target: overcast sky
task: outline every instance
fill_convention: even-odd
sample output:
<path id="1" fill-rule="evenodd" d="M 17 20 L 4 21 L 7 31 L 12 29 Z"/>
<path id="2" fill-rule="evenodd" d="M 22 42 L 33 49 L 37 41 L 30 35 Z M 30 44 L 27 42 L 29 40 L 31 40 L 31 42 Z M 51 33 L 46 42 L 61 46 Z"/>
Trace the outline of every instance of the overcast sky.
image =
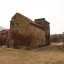
<path id="1" fill-rule="evenodd" d="M 64 32 L 64 0 L 0 0 L 0 26 L 2 26 L 6 28 L 9 28 L 10 26 L 10 22 L 11 18 L 14 14 L 18 12 L 24 15 L 33 20 L 39 18 L 45 18 L 49 23 L 50 21 L 50 32 L 51 34 L 60 33 Z"/>

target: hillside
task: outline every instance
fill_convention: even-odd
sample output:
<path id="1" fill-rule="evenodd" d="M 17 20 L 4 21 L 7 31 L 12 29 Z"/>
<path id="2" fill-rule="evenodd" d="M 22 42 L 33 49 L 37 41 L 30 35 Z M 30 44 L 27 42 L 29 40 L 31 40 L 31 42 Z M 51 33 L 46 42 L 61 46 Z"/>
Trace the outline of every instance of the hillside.
<path id="1" fill-rule="evenodd" d="M 0 31 L 4 29 L 4 27 L 0 26 Z"/>

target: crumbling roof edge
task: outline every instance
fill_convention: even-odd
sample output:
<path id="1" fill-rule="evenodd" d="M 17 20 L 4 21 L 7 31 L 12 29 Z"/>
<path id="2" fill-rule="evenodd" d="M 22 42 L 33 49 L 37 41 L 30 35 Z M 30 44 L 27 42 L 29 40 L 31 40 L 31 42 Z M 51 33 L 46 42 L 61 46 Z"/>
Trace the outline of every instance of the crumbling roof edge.
<path id="1" fill-rule="evenodd" d="M 43 20 L 48 23 L 51 24 L 47 21 L 46 20 L 45 18 L 37 18 L 39 19 L 35 19 L 34 21 L 39 20 Z"/>
<path id="2" fill-rule="evenodd" d="M 39 25 L 27 17 L 19 13 L 17 13 L 13 16 L 18 15 L 19 15 L 28 21 L 32 24 L 33 24 L 41 28 L 41 29 L 45 29 L 43 25 L 43 27 Z M 13 17 L 12 16 L 12 18 L 13 18 Z"/>

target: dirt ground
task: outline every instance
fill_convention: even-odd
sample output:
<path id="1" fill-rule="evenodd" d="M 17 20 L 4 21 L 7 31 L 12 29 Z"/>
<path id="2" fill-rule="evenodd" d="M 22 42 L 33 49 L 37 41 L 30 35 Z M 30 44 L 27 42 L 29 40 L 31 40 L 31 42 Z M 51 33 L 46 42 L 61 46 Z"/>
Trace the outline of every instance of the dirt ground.
<path id="1" fill-rule="evenodd" d="M 0 47 L 0 64 L 64 64 L 64 49 L 62 47 L 62 43 L 51 43 L 52 45 L 44 47 L 38 49 L 32 50 L 22 50 L 14 49 L 10 49 L 6 48 L 3 46 Z"/>

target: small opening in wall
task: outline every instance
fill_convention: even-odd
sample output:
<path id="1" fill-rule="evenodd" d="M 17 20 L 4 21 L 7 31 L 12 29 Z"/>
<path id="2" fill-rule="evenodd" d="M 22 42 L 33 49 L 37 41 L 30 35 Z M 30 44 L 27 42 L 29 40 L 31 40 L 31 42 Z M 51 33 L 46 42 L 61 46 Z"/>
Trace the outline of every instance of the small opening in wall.
<path id="1" fill-rule="evenodd" d="M 19 31 L 19 26 L 16 30 L 16 33 L 20 32 Z"/>

